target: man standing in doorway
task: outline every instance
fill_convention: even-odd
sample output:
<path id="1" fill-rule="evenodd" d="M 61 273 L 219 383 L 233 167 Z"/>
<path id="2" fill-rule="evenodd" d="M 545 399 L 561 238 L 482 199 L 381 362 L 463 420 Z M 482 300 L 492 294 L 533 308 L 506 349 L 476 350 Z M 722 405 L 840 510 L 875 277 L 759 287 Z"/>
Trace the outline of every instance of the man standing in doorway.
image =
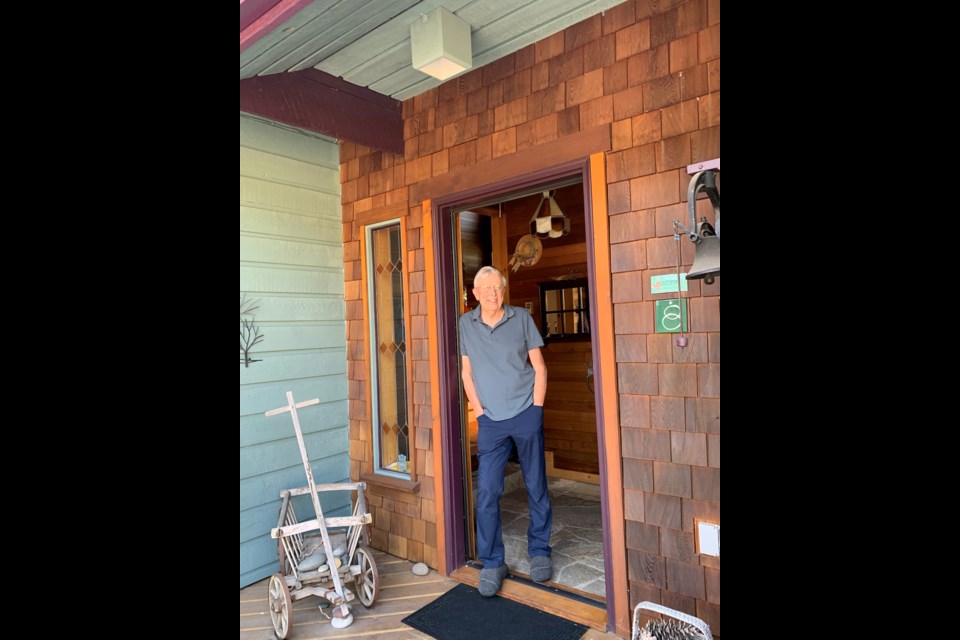
<path id="1" fill-rule="evenodd" d="M 544 455 L 544 430 L 543 407 L 547 386 L 547 369 L 540 349 L 544 343 L 532 318 L 524 309 L 503 304 L 506 279 L 497 269 L 486 265 L 475 275 L 473 293 L 480 306 L 464 314 L 459 321 L 463 386 L 478 421 L 478 492 L 476 508 L 477 554 L 484 567 L 480 572 L 479 593 L 489 598 L 497 593 L 507 572 L 500 516 L 500 499 L 504 489 L 504 471 L 512 446 L 516 445 L 527 490 L 531 522 L 528 528 L 528 552 L 531 558 L 531 579 L 546 583 L 552 576 L 551 548 L 549 542 L 552 523 L 552 511 L 547 485 Z"/>

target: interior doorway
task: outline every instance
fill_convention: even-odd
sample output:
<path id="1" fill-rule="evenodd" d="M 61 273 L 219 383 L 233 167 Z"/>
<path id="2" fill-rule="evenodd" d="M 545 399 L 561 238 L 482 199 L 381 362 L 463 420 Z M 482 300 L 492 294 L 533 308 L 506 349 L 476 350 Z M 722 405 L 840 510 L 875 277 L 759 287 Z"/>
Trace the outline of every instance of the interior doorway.
<path id="1" fill-rule="evenodd" d="M 472 290 L 473 277 L 482 266 L 493 264 L 508 278 L 503 301 L 531 314 L 544 339 L 543 355 L 548 369 L 548 388 L 544 411 L 545 441 L 549 485 L 554 517 L 551 538 L 554 567 L 553 587 L 600 602 L 606 596 L 596 403 L 592 380 L 593 341 L 590 318 L 591 293 L 582 177 L 578 175 L 475 201 L 457 204 L 441 215 L 449 215 L 456 287 L 456 319 L 477 306 Z M 519 464 L 511 461 L 507 466 L 501 512 L 506 561 L 513 575 L 529 576 L 526 532 L 529 521 L 526 493 Z M 473 505 L 475 500 L 477 421 L 460 389 L 460 464 L 462 468 L 464 543 L 468 561 L 476 561 Z M 538 255 L 526 254 L 518 243 L 528 235 L 537 235 L 541 248 Z M 542 221 L 553 213 L 555 225 L 549 231 Z M 515 252 L 524 258 L 509 266 Z"/>

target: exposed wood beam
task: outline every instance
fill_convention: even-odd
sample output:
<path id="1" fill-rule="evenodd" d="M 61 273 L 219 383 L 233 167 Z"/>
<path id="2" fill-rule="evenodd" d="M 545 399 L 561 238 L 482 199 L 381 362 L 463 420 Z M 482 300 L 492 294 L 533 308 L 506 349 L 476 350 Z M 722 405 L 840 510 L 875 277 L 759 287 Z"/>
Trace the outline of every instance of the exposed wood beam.
<path id="1" fill-rule="evenodd" d="M 261 76 L 240 80 L 240 111 L 249 113 L 327 135 L 359 143 L 369 147 L 398 154 L 404 154 L 403 135 L 402 106 L 399 101 L 311 68 L 297 72 Z"/>

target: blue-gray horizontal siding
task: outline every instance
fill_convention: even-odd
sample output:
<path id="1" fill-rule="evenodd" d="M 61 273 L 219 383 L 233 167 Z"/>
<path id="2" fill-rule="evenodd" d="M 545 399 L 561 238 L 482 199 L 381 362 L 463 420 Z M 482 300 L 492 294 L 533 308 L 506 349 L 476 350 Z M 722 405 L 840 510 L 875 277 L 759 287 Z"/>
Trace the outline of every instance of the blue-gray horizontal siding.
<path id="1" fill-rule="evenodd" d="M 316 482 L 339 482 L 349 480 L 349 452 L 342 233 L 340 214 L 339 150 L 335 141 L 240 115 L 240 291 L 259 305 L 253 316 L 264 337 L 250 355 L 262 361 L 240 368 L 240 588 L 277 571 L 277 544 L 269 535 L 278 520 L 280 489 L 306 486 L 306 478 L 290 414 L 266 417 L 264 411 L 286 405 L 286 392 L 291 390 L 297 402 L 319 397 L 320 404 L 299 410 L 300 424 Z M 350 514 L 349 492 L 322 493 L 320 502 L 326 516 Z M 293 502 L 301 521 L 314 516 L 310 500 L 304 495 Z"/>

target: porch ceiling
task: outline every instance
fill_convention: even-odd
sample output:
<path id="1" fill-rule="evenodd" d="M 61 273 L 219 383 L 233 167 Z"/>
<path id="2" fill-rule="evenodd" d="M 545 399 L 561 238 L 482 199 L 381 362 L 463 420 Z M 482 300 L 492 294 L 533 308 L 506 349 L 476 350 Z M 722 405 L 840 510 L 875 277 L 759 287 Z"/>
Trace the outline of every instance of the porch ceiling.
<path id="1" fill-rule="evenodd" d="M 474 70 L 619 4 L 625 0 L 366 0 L 240 0 L 240 110 L 330 136 L 349 140 L 396 153 L 404 153 L 400 102 L 439 85 L 441 81 L 411 67 L 410 24 L 441 5 L 471 24 Z"/>

